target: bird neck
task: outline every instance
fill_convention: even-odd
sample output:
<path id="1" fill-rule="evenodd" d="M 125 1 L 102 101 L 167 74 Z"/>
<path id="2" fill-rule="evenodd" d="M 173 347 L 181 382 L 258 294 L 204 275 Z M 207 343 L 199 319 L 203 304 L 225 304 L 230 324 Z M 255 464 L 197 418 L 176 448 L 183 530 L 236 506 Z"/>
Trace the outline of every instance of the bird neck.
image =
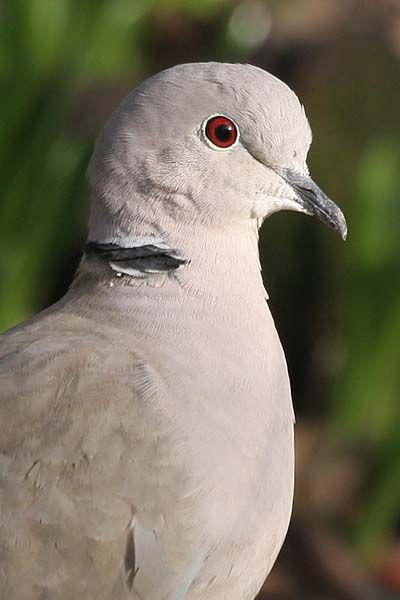
<path id="1" fill-rule="evenodd" d="M 246 227 L 234 227 L 213 231 L 208 228 L 185 231 L 184 227 L 168 238 L 168 243 L 184 257 L 185 262 L 178 265 L 176 269 L 153 273 L 128 274 L 112 269 L 106 261 L 92 260 L 88 256 L 84 256 L 68 296 L 80 304 L 79 310 L 89 311 L 93 308 L 108 305 L 127 316 L 127 312 L 133 311 L 140 305 L 150 306 L 156 311 L 161 307 L 179 312 L 182 306 L 186 304 L 205 316 L 211 312 L 225 315 L 242 310 L 249 310 L 262 315 L 266 309 L 265 303 L 266 293 L 262 281 L 258 250 L 258 232 L 256 224 L 252 223 Z"/>
<path id="2" fill-rule="evenodd" d="M 76 279 L 75 286 L 85 280 L 92 280 L 99 284 L 135 287 L 144 283 L 150 287 L 158 287 L 166 278 L 179 284 L 190 284 L 217 290 L 224 286 L 254 286 L 252 290 L 263 289 L 258 249 L 258 230 L 256 222 L 249 222 L 218 228 L 182 224 L 172 232 L 164 233 L 160 230 L 156 233 L 146 231 L 116 242 L 89 240 L 85 247 L 85 252 Z"/>

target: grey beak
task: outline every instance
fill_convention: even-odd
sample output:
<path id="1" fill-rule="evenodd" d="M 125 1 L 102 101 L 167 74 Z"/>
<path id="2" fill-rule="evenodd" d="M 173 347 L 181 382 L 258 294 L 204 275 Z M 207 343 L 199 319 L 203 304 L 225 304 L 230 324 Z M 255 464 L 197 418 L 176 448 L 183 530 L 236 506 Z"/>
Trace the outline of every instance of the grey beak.
<path id="1" fill-rule="evenodd" d="M 292 188 L 295 192 L 299 203 L 308 213 L 315 216 L 334 230 L 340 233 L 343 240 L 347 239 L 347 226 L 345 218 L 342 212 L 336 204 L 326 196 L 326 195 L 314 182 L 311 178 L 307 176 L 290 169 L 280 169 L 276 171 Z"/>

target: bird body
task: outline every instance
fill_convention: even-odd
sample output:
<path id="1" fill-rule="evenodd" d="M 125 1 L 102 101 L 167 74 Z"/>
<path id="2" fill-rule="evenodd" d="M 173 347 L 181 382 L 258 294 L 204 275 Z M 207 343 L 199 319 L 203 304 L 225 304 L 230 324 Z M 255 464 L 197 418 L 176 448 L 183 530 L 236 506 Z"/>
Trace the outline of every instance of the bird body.
<path id="1" fill-rule="evenodd" d="M 164 282 L 116 279 L 99 273 L 97 281 L 85 272 L 64 299 L 31 322 L 2 337 L 1 374 L 9 387 L 1 393 L 13 400 L 12 410 L 5 406 L 1 443 L 7 454 L 18 450 L 6 472 L 5 489 L 11 488 L 24 498 L 24 514 L 13 494 L 2 506 L 9 540 L 18 545 L 27 535 L 26 528 L 42 528 L 45 534 L 31 537 L 25 553 L 12 547 L 5 549 L 1 564 L 16 587 L 5 588 L 9 597 L 18 597 L 19 586 L 28 584 L 18 574 L 30 564 L 29 589 L 50 589 L 53 598 L 84 597 L 109 598 L 123 598 L 127 590 L 112 591 L 131 576 L 140 598 L 170 598 L 180 586 L 182 599 L 194 581 L 198 582 L 187 598 L 223 597 L 228 588 L 232 598 L 253 597 L 273 563 L 288 526 L 293 488 L 293 417 L 287 373 L 279 341 L 265 302 L 259 268 L 253 279 L 259 290 L 251 302 L 243 292 L 243 283 L 229 271 L 213 275 L 222 278 L 223 294 L 209 292 L 216 287 L 200 283 L 207 280 L 207 265 L 202 262 L 197 286 L 169 278 Z M 243 577 L 243 562 L 236 560 L 245 553 L 249 571 L 257 568 L 258 578 Z M 277 389 L 283 396 L 279 407 L 263 400 Z M 164 316 L 156 328 L 154 317 L 162 301 Z M 239 317 L 244 310 L 257 315 L 256 323 Z M 179 305 L 190 304 L 190 313 L 174 311 L 179 295 Z M 129 536 L 137 548 L 129 564 Z M 75 570 L 70 569 L 71 560 L 80 556 Z M 237 274 L 240 256 L 231 262 Z M 59 573 L 53 588 L 49 579 Z M 7 485 L 10 477 L 17 477 L 13 485 Z M 247 283 L 251 273 L 243 268 Z M 256 508 L 249 516 L 248 504 Z M 156 554 L 151 561 L 145 553 Z"/>
<path id="2" fill-rule="evenodd" d="M 181 145 L 168 144 L 171 122 L 156 141 L 152 137 L 153 122 L 136 123 L 154 104 L 161 113 L 169 108 L 168 94 L 177 81 L 203 73 L 217 90 L 217 105 L 205 101 L 204 118 L 219 112 L 225 74 L 241 72 L 278 88 L 297 108 L 302 131 L 307 131 L 299 102 L 285 85 L 252 66 L 210 64 L 180 66 L 134 92 L 121 106 L 100 137 L 91 166 L 92 210 L 88 248 L 70 290 L 58 303 L 2 336 L 0 344 L 0 491 L 0 596 L 16 600 L 123 599 L 146 600 L 252 600 L 274 563 L 286 533 L 292 505 L 294 462 L 293 433 L 294 420 L 285 357 L 267 304 L 258 257 L 258 226 L 262 218 L 284 202 L 276 187 L 259 199 L 261 177 L 265 185 L 279 179 L 240 146 L 237 176 L 228 170 L 225 162 L 234 156 L 206 147 L 200 130 L 191 138 L 182 134 L 180 119 L 174 131 Z M 181 144 L 195 147 L 183 161 Z M 288 184 L 280 177 L 281 190 L 288 194 Z M 151 95 L 151 85 L 167 94 Z M 191 115 L 199 122 L 196 106 Z"/>

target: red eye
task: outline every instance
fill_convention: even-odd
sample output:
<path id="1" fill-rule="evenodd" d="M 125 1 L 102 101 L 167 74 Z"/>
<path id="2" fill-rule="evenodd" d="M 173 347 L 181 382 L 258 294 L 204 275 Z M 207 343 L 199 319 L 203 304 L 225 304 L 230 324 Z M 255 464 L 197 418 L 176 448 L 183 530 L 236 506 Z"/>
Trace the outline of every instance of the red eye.
<path id="1" fill-rule="evenodd" d="M 205 133 L 208 139 L 216 146 L 222 148 L 228 148 L 234 144 L 238 137 L 238 131 L 236 126 L 233 121 L 226 117 L 221 115 L 212 117 L 206 122 Z"/>

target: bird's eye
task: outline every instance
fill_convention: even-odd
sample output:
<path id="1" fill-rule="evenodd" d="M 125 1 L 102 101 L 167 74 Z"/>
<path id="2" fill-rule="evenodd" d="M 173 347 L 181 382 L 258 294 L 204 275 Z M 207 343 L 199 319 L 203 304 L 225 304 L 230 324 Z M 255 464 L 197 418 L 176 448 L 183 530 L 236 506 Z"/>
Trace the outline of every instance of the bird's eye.
<path id="1" fill-rule="evenodd" d="M 204 132 L 209 141 L 216 147 L 223 149 L 231 147 L 238 139 L 238 131 L 237 127 L 233 121 L 227 117 L 222 115 L 218 115 L 209 118 L 206 122 Z"/>

